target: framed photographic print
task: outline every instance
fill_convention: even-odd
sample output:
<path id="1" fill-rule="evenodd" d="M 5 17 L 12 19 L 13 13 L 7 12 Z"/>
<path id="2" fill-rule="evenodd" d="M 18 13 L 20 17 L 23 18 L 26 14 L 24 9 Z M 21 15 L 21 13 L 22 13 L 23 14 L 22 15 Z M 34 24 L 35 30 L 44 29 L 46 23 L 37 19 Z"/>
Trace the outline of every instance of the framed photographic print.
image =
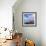
<path id="1" fill-rule="evenodd" d="M 36 27 L 37 25 L 37 12 L 22 12 L 22 26 L 27 27 Z"/>

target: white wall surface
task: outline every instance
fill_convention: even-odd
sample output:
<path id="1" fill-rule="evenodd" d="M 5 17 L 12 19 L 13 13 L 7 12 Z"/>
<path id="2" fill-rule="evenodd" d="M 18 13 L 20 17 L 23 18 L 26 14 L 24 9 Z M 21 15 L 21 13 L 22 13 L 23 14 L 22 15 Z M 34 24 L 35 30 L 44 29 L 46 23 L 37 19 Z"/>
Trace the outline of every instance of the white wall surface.
<path id="1" fill-rule="evenodd" d="M 8 27 L 6 28 L 12 29 L 12 7 L 16 1 L 17 0 L 0 0 L 0 27 Z"/>
<path id="2" fill-rule="evenodd" d="M 40 23 L 41 19 L 40 17 L 41 15 L 40 11 L 41 13 L 41 1 L 39 0 L 24 0 L 19 4 L 18 5 L 17 3 L 18 7 L 16 7 L 16 3 L 13 7 L 14 16 L 15 22 L 14 21 L 15 25 L 15 29 L 19 32 L 22 32 L 24 35 L 25 40 L 26 38 L 29 39 L 33 40 L 35 42 L 36 46 L 41 46 L 41 32 L 40 34 L 41 30 L 40 25 L 41 21 Z M 37 12 L 37 27 L 22 27 L 22 12 Z"/>
<path id="3" fill-rule="evenodd" d="M 42 42 L 42 46 L 46 46 L 46 0 L 42 0 L 41 3 L 41 34 Z"/>
<path id="4" fill-rule="evenodd" d="M 14 12 L 14 19 L 15 19 L 15 22 L 14 22 L 15 23 L 15 28 L 18 32 L 22 32 L 24 34 L 24 38 L 30 39 L 35 41 L 36 46 L 46 46 L 46 13 L 45 12 L 46 12 L 46 5 L 45 5 L 46 4 L 46 1 L 45 0 L 24 0 L 19 4 L 18 3 L 15 4 L 13 7 L 13 12 Z M 29 12 L 37 12 L 37 27 L 22 27 L 22 12 L 25 12 L 25 11 L 28 12 L 29 11 Z M 16 4 L 17 4 L 17 5 Z M 17 5 L 18 5 L 18 6 Z M 17 7 L 16 6 L 17 6 Z"/>

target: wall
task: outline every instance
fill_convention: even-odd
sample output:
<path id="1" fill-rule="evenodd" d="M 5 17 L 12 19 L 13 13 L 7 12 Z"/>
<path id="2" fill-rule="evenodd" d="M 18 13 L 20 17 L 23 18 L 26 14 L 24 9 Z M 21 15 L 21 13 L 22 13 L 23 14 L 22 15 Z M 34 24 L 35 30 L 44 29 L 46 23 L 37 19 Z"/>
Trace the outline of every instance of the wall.
<path id="1" fill-rule="evenodd" d="M 10 35 L 9 31 L 5 32 L 6 31 L 3 31 L 5 29 L 1 29 L 2 26 L 4 28 L 5 27 L 9 29 L 10 31 L 12 28 L 12 22 L 13 24 L 12 18 L 12 14 L 13 16 L 12 11 L 12 7 L 16 1 L 17 0 L 0 0 L 0 33 L 2 34 L 0 34 L 0 38 L 5 38 L 5 34 L 6 36 Z M 2 31 L 4 32 L 2 33 L 1 33 Z M 9 38 L 8 36 L 7 38 Z"/>
<path id="2" fill-rule="evenodd" d="M 41 3 L 41 37 L 42 39 L 41 38 L 42 44 L 42 46 L 46 46 L 46 0 L 42 0 Z"/>
<path id="3" fill-rule="evenodd" d="M 8 29 L 12 29 L 12 8 L 13 4 L 17 1 L 15 0 L 0 0 L 0 27 L 7 27 Z"/>
<path id="4" fill-rule="evenodd" d="M 41 1 L 39 0 L 23 0 L 22 2 L 18 3 L 16 3 L 13 7 L 14 21 L 15 19 L 14 25 L 15 23 L 15 30 L 19 31 L 17 32 L 22 32 L 23 34 L 24 39 L 27 39 L 25 38 L 30 39 L 34 41 L 35 41 L 36 46 L 41 46 L 41 32 L 40 34 L 41 30 L 41 24 L 40 26 L 41 21 L 41 17 L 40 19 L 41 15 Z M 37 12 L 37 27 L 22 27 L 22 12 L 26 12 L 24 11 L 29 12 L 27 11 L 32 12 Z"/>

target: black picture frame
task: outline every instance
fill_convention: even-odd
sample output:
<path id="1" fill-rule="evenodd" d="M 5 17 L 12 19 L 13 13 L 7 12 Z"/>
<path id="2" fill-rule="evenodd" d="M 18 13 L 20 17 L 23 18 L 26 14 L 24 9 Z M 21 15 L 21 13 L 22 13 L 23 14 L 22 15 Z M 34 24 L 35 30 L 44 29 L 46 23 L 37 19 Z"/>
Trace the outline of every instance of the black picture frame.
<path id="1" fill-rule="evenodd" d="M 37 12 L 22 12 L 22 26 L 27 27 L 36 27 L 37 25 Z"/>

